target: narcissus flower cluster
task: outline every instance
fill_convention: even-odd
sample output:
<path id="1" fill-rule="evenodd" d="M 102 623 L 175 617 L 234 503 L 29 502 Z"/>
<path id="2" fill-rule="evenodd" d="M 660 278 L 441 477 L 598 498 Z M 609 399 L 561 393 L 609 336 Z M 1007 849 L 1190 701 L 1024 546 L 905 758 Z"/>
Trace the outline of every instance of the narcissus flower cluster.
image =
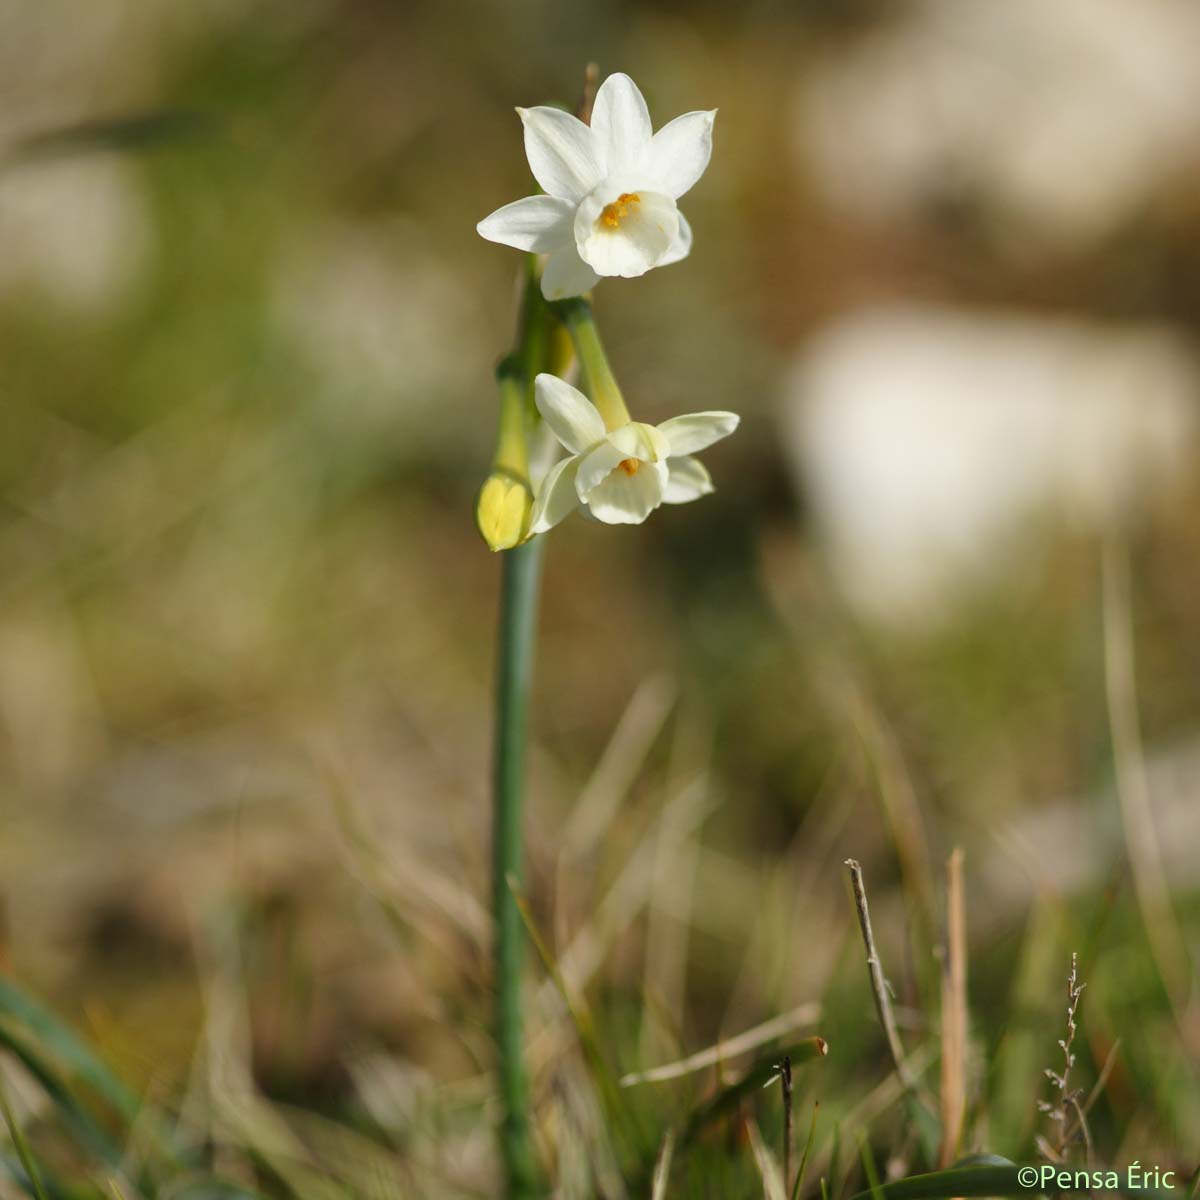
<path id="1" fill-rule="evenodd" d="M 690 413 L 653 425 L 633 420 L 608 365 L 586 294 L 605 276 L 633 278 L 688 256 L 693 234 L 676 203 L 704 173 L 711 155 L 715 110 L 686 113 L 654 132 L 643 95 L 628 76 L 614 73 L 597 91 L 589 123 L 554 107 L 519 108 L 529 167 L 545 194 L 530 196 L 498 209 L 476 226 L 483 237 L 527 252 L 531 256 L 520 344 L 501 369 L 501 431 L 492 472 L 477 503 L 477 524 L 492 550 L 508 549 L 550 529 L 577 509 L 606 524 L 639 524 L 663 504 L 684 504 L 714 491 L 710 474 L 694 455 L 735 431 L 740 418 L 730 411 Z M 526 438 L 536 424 L 549 431 L 568 453 L 538 479 L 529 471 Z M 546 350 L 563 327 L 569 332 L 590 398 L 560 377 L 566 366 Z"/>

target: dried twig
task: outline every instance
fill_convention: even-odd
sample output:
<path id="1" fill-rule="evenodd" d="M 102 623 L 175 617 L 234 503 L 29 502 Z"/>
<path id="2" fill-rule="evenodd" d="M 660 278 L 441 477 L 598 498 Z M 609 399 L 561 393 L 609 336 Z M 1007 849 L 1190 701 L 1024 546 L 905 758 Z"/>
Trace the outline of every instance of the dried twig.
<path id="1" fill-rule="evenodd" d="M 855 859 L 846 859 L 845 864 L 850 873 L 859 922 L 865 948 L 870 980 L 876 1008 L 898 1076 L 907 1091 L 916 1091 L 917 1083 L 905 1060 L 892 1006 L 888 985 L 884 977 L 873 934 L 860 864 Z"/>
<path id="2" fill-rule="evenodd" d="M 585 75 L 583 92 L 578 106 L 576 115 L 585 125 L 590 123 L 597 86 L 599 68 L 596 63 L 590 61 L 585 68 Z"/>
<path id="3" fill-rule="evenodd" d="M 1079 1102 L 1079 1092 L 1075 1092 L 1069 1098 L 1068 1103 L 1076 1115 L 1076 1127 L 1083 1139 L 1085 1148 L 1085 1160 L 1088 1165 L 1092 1164 L 1093 1156 L 1092 1140 L 1084 1111 Z"/>
<path id="4" fill-rule="evenodd" d="M 661 1146 L 654 1170 L 651 1194 L 651 1200 L 665 1200 L 674 1148 L 675 1136 L 673 1131 L 668 1131 Z"/>
<path id="5" fill-rule="evenodd" d="M 680 1060 L 650 1070 L 623 1075 L 619 1081 L 619 1086 L 626 1087 L 644 1083 L 669 1081 L 717 1064 L 727 1059 L 736 1057 L 793 1031 L 800 1026 L 813 1024 L 820 1016 L 820 1004 L 809 1003 L 800 1005 L 788 1012 Z"/>
<path id="6" fill-rule="evenodd" d="M 966 987 L 967 965 L 965 909 L 962 871 L 963 853 L 957 848 L 952 852 L 947 865 L 947 955 L 943 963 L 941 1031 L 942 1048 L 940 1100 L 942 1135 L 939 1157 L 941 1167 L 948 1167 L 955 1159 L 962 1131 L 966 1099 L 967 1004 Z"/>

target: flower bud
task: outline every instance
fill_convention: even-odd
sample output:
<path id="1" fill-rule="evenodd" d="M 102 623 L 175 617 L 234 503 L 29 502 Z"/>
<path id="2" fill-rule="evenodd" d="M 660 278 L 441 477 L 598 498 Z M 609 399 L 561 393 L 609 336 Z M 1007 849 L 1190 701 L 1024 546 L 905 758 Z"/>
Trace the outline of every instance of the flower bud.
<path id="1" fill-rule="evenodd" d="M 510 549 L 527 539 L 533 497 L 528 483 L 509 472 L 499 469 L 493 471 L 480 490 L 476 507 L 476 521 L 481 534 L 491 550 L 498 551 Z"/>

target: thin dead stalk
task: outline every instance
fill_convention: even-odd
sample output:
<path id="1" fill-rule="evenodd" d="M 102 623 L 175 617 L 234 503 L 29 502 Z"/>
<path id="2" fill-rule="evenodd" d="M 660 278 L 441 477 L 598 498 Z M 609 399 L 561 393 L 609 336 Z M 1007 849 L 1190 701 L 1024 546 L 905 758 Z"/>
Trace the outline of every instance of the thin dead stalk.
<path id="1" fill-rule="evenodd" d="M 1116 777 L 1116 788 L 1137 901 L 1147 934 L 1148 942 L 1181 1030 L 1187 1029 L 1184 1014 L 1188 999 L 1189 959 L 1172 909 L 1158 841 L 1155 831 L 1138 714 L 1129 563 L 1127 548 L 1114 538 L 1104 545 L 1102 577 L 1104 656 L 1106 695 Z"/>
<path id="2" fill-rule="evenodd" d="M 967 1044 L 967 954 L 962 849 L 956 848 L 950 856 L 947 866 L 947 944 L 942 976 L 941 1081 L 940 1100 L 942 1135 L 939 1157 L 941 1167 L 948 1167 L 956 1158 L 964 1120 L 966 1100 Z"/>
<path id="3" fill-rule="evenodd" d="M 869 910 L 860 863 L 853 859 L 847 859 L 844 864 L 849 870 L 860 927 L 866 953 L 866 958 L 877 1014 L 885 1035 L 896 1072 L 906 1090 L 916 1091 L 917 1083 L 906 1063 L 892 1006 L 890 994 L 873 936 Z"/>
<path id="4" fill-rule="evenodd" d="M 589 62 L 585 68 L 585 78 L 583 91 L 576 114 L 583 123 L 590 125 L 591 116 L 596 93 L 599 70 L 598 65 L 594 62 Z"/>
<path id="5" fill-rule="evenodd" d="M 1083 1130 L 1082 1121 L 1091 1110 L 1102 1093 L 1115 1066 L 1121 1043 L 1118 1038 L 1114 1043 L 1107 1056 L 1096 1081 L 1079 1111 L 1076 1122 L 1069 1129 L 1066 1136 L 1070 1140 L 1079 1135 Z"/>
<path id="6" fill-rule="evenodd" d="M 820 1017 L 820 1005 L 815 1002 L 800 1005 L 786 1013 L 695 1053 L 683 1059 L 648 1070 L 624 1075 L 618 1082 L 622 1088 L 644 1083 L 663 1082 L 682 1077 L 738 1056 L 785 1035 L 801 1026 L 814 1024 Z"/>
<path id="7" fill-rule="evenodd" d="M 652 1183 L 651 1200 L 665 1200 L 667 1192 L 675 1141 L 674 1131 L 668 1131 L 661 1146 L 655 1166 Z"/>

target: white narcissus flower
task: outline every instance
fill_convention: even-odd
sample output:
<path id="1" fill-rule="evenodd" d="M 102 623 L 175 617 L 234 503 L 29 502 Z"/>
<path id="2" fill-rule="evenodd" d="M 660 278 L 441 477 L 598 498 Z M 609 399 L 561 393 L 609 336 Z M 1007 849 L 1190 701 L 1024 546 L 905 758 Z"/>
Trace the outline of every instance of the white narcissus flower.
<path id="1" fill-rule="evenodd" d="M 547 195 L 533 195 L 502 207 L 477 224 L 482 237 L 517 249 L 549 255 L 540 281 L 545 299 L 559 300 L 580 295 L 593 287 L 602 276 L 638 277 L 654 267 L 679 261 L 691 251 L 692 231 L 675 203 L 700 179 L 710 160 L 715 110 L 691 112 L 676 118 L 654 134 L 644 97 L 628 75 L 615 74 L 607 78 L 596 94 L 590 125 L 552 106 L 517 110 L 523 122 L 526 154 L 534 177 Z"/>
<path id="2" fill-rule="evenodd" d="M 599 520 L 611 524 L 638 524 L 663 503 L 686 503 L 714 491 L 708 470 L 692 455 L 734 432 L 740 420 L 737 414 L 720 410 L 676 416 L 657 426 L 631 421 L 609 430 L 598 410 L 581 392 L 553 375 L 538 374 L 535 383 L 536 405 L 547 426 L 570 453 L 549 471 L 539 490 L 530 519 L 530 534 L 546 532 L 582 504 Z"/>

